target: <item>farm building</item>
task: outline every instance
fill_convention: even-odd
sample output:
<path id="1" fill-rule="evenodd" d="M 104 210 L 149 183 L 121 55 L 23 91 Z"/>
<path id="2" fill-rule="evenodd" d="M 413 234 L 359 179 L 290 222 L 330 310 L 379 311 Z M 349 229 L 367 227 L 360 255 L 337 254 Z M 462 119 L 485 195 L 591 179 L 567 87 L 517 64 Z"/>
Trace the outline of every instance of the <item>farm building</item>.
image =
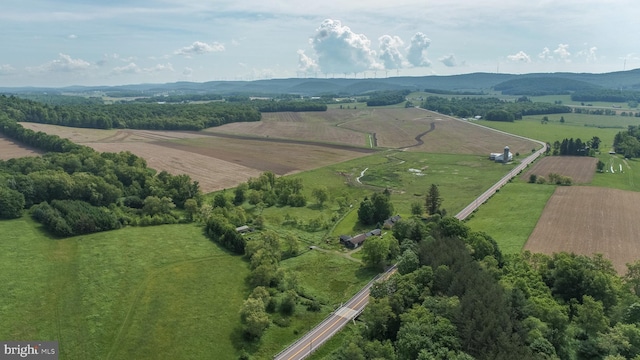
<path id="1" fill-rule="evenodd" d="M 366 239 L 367 238 L 366 234 L 360 234 L 351 238 L 344 243 L 346 247 L 354 249 L 362 245 Z"/>
<path id="2" fill-rule="evenodd" d="M 513 155 L 510 151 L 509 147 L 505 145 L 504 151 L 501 153 L 490 153 L 489 158 L 490 160 L 494 160 L 496 162 L 500 162 L 504 163 L 509 162 L 513 160 Z"/>
<path id="3" fill-rule="evenodd" d="M 346 247 L 354 249 L 362 245 L 367 238 L 373 236 L 382 236 L 382 232 L 381 229 L 375 229 L 365 233 L 359 234 L 353 237 L 346 235 L 340 235 L 340 242 L 343 243 Z"/>
<path id="4" fill-rule="evenodd" d="M 389 218 L 384 221 L 383 226 L 385 228 L 392 228 L 401 218 L 401 216 L 400 215 L 396 215 Z"/>

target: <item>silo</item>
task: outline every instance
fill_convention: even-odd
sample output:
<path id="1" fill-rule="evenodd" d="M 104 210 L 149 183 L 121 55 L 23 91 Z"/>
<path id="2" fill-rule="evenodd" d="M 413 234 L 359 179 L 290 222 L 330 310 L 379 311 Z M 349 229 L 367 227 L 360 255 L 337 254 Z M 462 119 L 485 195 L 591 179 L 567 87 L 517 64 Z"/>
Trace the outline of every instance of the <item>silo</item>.
<path id="1" fill-rule="evenodd" d="M 510 152 L 509 146 L 505 146 L 503 156 L 503 163 L 507 164 L 509 160 L 509 156 Z"/>

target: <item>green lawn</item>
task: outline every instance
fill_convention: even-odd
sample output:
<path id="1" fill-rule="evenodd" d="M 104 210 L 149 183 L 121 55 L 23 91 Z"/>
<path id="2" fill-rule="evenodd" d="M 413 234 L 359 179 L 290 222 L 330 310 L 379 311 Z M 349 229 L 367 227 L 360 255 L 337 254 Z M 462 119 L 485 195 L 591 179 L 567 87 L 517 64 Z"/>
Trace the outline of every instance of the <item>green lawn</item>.
<path id="1" fill-rule="evenodd" d="M 238 257 L 227 254 L 203 236 L 200 228 L 194 225 L 172 225 L 142 228 L 131 228 L 60 240 L 51 239 L 41 232 L 38 225 L 25 216 L 20 219 L 0 222 L 0 231 L 3 235 L 0 244 L 0 271 L 3 290 L 0 294 L 0 339 L 27 340 L 59 340 L 61 359 L 153 359 L 164 358 L 201 359 L 216 354 L 216 359 L 236 359 L 239 354 L 230 340 L 239 323 L 238 311 L 249 290 L 243 281 L 248 274 L 248 265 Z"/>
<path id="2" fill-rule="evenodd" d="M 494 238 L 498 244 L 501 251 L 505 254 L 520 252 L 534 228 L 548 200 L 557 186 L 531 184 L 514 180 L 515 182 L 509 183 L 479 208 L 466 223 L 472 230 L 485 232 Z"/>

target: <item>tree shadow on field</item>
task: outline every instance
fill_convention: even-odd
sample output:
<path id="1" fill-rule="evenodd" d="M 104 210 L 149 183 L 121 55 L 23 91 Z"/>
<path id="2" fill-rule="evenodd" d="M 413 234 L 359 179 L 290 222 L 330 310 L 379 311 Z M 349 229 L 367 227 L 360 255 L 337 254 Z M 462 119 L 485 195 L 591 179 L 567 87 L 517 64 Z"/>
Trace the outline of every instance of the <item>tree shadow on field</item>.
<path id="1" fill-rule="evenodd" d="M 231 331 L 230 339 L 233 346 L 236 349 L 240 352 L 246 352 L 250 354 L 255 353 L 259 348 L 261 343 L 260 339 L 254 340 L 247 339 L 241 326 L 235 326 L 232 332 Z M 238 321 L 240 320 L 240 316 L 238 316 Z"/>

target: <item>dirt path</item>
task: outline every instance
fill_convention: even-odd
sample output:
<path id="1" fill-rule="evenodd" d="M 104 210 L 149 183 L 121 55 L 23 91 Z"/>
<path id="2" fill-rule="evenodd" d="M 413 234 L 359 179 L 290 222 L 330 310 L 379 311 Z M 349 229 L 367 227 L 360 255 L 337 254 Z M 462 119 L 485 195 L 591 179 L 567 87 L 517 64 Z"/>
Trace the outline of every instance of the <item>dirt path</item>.
<path id="1" fill-rule="evenodd" d="M 358 263 L 362 263 L 361 259 L 354 258 L 350 255 L 352 254 L 362 249 L 361 248 L 361 247 L 351 250 L 346 253 L 341 252 L 336 250 L 329 250 L 321 248 L 317 246 L 310 246 L 311 249 L 330 254 L 333 254 L 341 256 L 347 259 Z"/>

